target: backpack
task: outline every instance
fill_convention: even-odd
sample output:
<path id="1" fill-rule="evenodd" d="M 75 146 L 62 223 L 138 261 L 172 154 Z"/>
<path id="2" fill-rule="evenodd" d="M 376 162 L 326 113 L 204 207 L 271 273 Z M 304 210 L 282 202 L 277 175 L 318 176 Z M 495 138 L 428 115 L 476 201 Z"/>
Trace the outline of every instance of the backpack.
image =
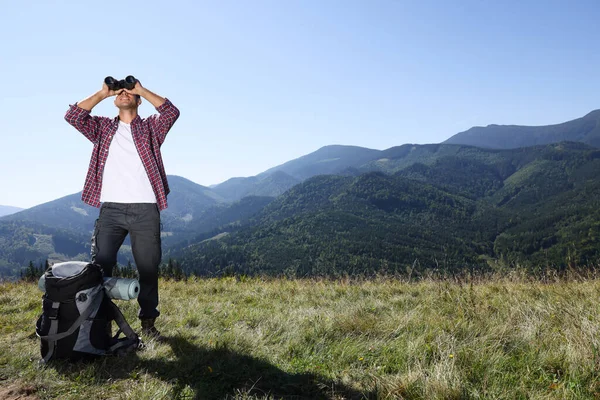
<path id="1" fill-rule="evenodd" d="M 120 355 L 143 347 L 141 340 L 126 321 L 122 313 L 107 294 L 101 266 L 93 263 L 79 262 L 65 262 L 56 264 L 46 270 L 40 281 L 40 286 L 45 292 L 42 298 L 42 312 L 36 323 L 36 333 L 40 340 L 41 362 L 46 363 L 53 359 L 65 359 L 73 361 L 107 355 Z M 112 321 L 115 321 L 120 329 L 113 337 L 111 333 Z M 121 333 L 126 337 L 118 338 Z"/>

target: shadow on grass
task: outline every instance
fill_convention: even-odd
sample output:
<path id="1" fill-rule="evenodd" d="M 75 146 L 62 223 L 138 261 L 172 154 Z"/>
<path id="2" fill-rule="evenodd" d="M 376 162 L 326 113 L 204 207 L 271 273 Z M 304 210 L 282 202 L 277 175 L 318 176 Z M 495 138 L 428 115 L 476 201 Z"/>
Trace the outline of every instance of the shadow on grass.
<path id="1" fill-rule="evenodd" d="M 176 390 L 182 390 L 186 385 L 192 388 L 197 399 L 223 399 L 239 393 L 260 397 L 268 396 L 278 399 L 367 399 L 372 398 L 343 385 L 328 380 L 318 375 L 308 373 L 300 374 L 290 374 L 263 360 L 239 354 L 227 349 L 208 349 L 197 346 L 180 337 L 166 339 L 176 357 L 175 361 L 158 359 L 144 360 L 139 366 L 149 372 L 153 372 L 163 380 L 176 382 Z"/>
<path id="2" fill-rule="evenodd" d="M 161 380 L 173 384 L 172 398 L 191 398 L 188 387 L 192 389 L 194 399 L 227 399 L 238 395 L 278 399 L 375 399 L 376 395 L 372 393 L 362 393 L 342 384 L 312 373 L 292 374 L 284 371 L 263 360 L 237 353 L 227 349 L 209 349 L 198 346 L 181 337 L 166 338 L 166 344 L 171 347 L 174 359 L 141 359 L 134 353 L 121 357 L 98 361 L 106 366 L 92 369 L 96 385 L 105 384 L 107 379 L 127 379 L 137 372 L 146 372 Z M 76 365 L 60 363 L 55 366 L 57 371 L 67 376 L 77 374 L 80 370 Z"/>

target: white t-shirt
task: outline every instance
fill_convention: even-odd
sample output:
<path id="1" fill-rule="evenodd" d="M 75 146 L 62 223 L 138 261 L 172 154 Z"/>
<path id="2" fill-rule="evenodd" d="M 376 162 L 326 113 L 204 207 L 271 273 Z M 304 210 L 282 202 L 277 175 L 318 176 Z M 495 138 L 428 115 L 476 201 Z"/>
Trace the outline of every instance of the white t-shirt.
<path id="1" fill-rule="evenodd" d="M 108 155 L 103 173 L 103 180 L 100 201 L 105 202 L 132 203 L 156 203 L 156 198 L 149 179 L 133 140 L 130 125 L 119 121 L 119 126 L 111 142 Z"/>

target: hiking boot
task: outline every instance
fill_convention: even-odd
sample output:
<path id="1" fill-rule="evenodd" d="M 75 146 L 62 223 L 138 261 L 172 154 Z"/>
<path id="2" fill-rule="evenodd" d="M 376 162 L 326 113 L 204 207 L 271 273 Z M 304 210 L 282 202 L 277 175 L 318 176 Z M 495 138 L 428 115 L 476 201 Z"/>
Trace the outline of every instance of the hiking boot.
<path id="1" fill-rule="evenodd" d="M 160 334 L 160 332 L 156 329 L 155 325 L 155 318 L 151 318 L 147 319 L 141 319 L 142 335 L 145 339 L 150 340 L 154 339 L 159 342 L 165 342 L 166 338 Z"/>

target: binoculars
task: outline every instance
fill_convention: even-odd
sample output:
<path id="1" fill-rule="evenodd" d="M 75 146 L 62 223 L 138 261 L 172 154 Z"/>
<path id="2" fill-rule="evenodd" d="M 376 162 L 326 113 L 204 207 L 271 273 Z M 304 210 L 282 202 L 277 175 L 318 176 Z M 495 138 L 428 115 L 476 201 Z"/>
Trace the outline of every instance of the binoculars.
<path id="1" fill-rule="evenodd" d="M 135 86 L 137 79 L 129 74 L 125 79 L 119 80 L 114 79 L 111 75 L 105 78 L 104 82 L 108 87 L 111 90 L 115 91 L 123 89 L 132 90 Z"/>

